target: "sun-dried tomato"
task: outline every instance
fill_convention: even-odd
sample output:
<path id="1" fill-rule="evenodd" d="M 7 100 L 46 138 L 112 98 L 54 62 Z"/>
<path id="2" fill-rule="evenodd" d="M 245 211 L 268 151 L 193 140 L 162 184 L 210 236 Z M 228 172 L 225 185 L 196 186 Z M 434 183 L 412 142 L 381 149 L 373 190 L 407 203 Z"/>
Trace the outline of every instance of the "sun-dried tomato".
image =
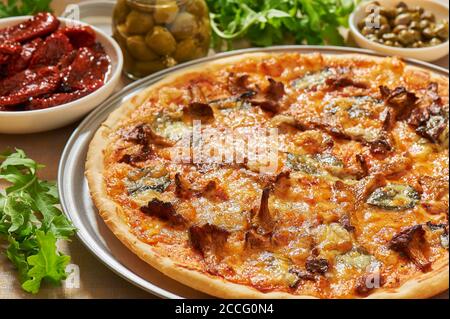
<path id="1" fill-rule="evenodd" d="M 35 68 L 45 66 L 54 66 L 58 65 L 61 60 L 72 52 L 73 48 L 68 37 L 61 33 L 57 32 L 46 39 L 44 43 L 37 49 L 32 58 L 30 64 L 30 68 Z"/>
<path id="2" fill-rule="evenodd" d="M 30 98 L 52 93 L 58 88 L 60 81 L 59 71 L 54 67 L 44 67 L 36 70 L 26 70 L 13 76 L 0 81 L 0 107 L 4 108 L 10 106 L 24 103 L 30 100 Z"/>
<path id="3" fill-rule="evenodd" d="M 39 13 L 31 19 L 18 25 L 12 26 L 6 29 L 0 30 L 0 41 L 24 42 L 40 37 L 44 37 L 48 35 L 57 30 L 60 24 L 59 20 L 51 13 Z"/>
<path id="4" fill-rule="evenodd" d="M 26 107 L 26 110 L 35 110 L 44 109 L 64 104 L 77 100 L 85 96 L 99 88 L 95 88 L 87 89 L 69 93 L 56 93 L 47 97 L 37 98 L 33 98 L 30 102 Z"/>
<path id="5" fill-rule="evenodd" d="M 32 57 L 35 51 L 42 45 L 43 41 L 41 38 L 37 38 L 32 41 L 27 43 L 20 47 L 19 53 L 11 56 L 10 61 L 4 71 L 4 76 L 11 76 L 28 68 Z"/>
<path id="6" fill-rule="evenodd" d="M 105 77 L 108 72 L 110 65 L 110 59 L 104 54 L 98 54 L 89 48 L 83 47 L 77 51 L 76 57 L 71 65 L 63 73 L 62 91 L 67 92 L 71 92 L 88 88 L 97 87 L 99 83 L 104 83 Z"/>
<path id="7" fill-rule="evenodd" d="M 88 47 L 95 45 L 96 41 L 96 36 L 95 32 L 91 27 L 87 26 L 80 27 L 66 27 L 58 31 L 64 34 L 69 38 L 71 43 L 75 48 Z"/>
<path id="8" fill-rule="evenodd" d="M 94 30 L 88 26 L 81 26 L 77 27 L 69 26 L 58 29 L 60 22 L 56 17 L 48 13 L 41 13 L 29 20 L 17 25 L 0 30 L 0 111 L 37 110 L 71 102 L 87 95 L 103 86 L 110 69 L 110 59 L 101 44 L 96 41 L 96 35 Z"/>

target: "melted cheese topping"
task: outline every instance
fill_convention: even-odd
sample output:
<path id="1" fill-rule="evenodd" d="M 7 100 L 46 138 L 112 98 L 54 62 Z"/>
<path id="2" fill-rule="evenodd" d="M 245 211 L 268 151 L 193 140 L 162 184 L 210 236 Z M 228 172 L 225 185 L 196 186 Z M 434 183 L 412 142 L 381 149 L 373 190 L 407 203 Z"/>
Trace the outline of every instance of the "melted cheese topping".
<path id="1" fill-rule="evenodd" d="M 250 286 L 263 292 L 284 291 L 296 295 L 309 295 L 324 298 L 341 298 L 355 296 L 358 282 L 366 275 L 376 273 L 381 276 L 382 287 L 398 287 L 405 281 L 421 271 L 411 259 L 390 248 L 389 243 L 395 235 L 411 226 L 428 223 L 448 225 L 448 145 L 437 145 L 419 135 L 404 121 L 398 121 L 387 133 L 383 123 L 383 114 L 388 107 L 379 92 L 379 86 L 384 85 L 391 89 L 401 86 L 421 97 L 430 81 L 428 73 L 407 70 L 401 61 L 389 58 L 380 62 L 316 55 L 282 54 L 267 58 L 253 58 L 231 65 L 187 74 L 151 93 L 147 101 L 135 110 L 112 137 L 106 150 L 104 176 L 109 197 L 122 206 L 131 231 L 160 255 L 169 257 L 182 266 L 223 278 L 228 281 Z M 175 142 L 192 133 L 193 119 L 182 112 L 191 102 L 209 102 L 215 119 L 203 123 L 202 130 L 211 129 L 216 137 L 232 136 L 236 140 L 252 140 L 250 134 L 237 128 L 278 128 L 277 165 L 273 173 L 259 174 L 260 163 L 248 159 L 240 163 L 208 164 L 211 154 L 207 154 L 197 163 L 178 163 L 172 160 L 174 147 L 154 146 L 154 155 L 132 164 L 121 161 L 124 155 L 142 152 L 141 146 L 127 139 L 125 133 L 142 124 L 150 125 L 155 133 Z M 268 77 L 284 85 L 285 93 L 277 102 L 279 109 L 276 115 L 245 101 L 235 101 L 230 79 L 237 75 L 247 75 L 246 86 L 264 91 L 268 88 Z M 269 234 L 262 234 L 266 242 L 260 245 L 250 245 L 248 235 L 254 225 L 254 215 L 261 205 L 261 195 L 268 182 L 273 187 L 267 200 L 272 226 Z M 194 249 L 188 228 L 207 224 L 214 225 L 228 233 L 223 245 L 201 251 Z M 146 214 L 140 209 L 154 199 L 172 204 L 186 222 L 182 225 L 174 225 L 166 220 Z M 448 254 L 443 233 L 426 228 L 427 247 L 426 258 L 432 263 Z M 186 198 L 178 195 L 175 181 L 177 173 L 195 190 L 204 189 L 208 182 L 215 182 L 216 187 L 212 194 L 197 192 Z M 366 87 L 347 86 L 333 90 L 327 88 L 326 79 L 337 75 L 365 83 Z M 383 154 L 374 153 L 370 146 L 384 134 L 388 136 L 392 148 Z M 376 175 L 384 181 L 377 194 L 364 193 Z M 448 82 L 443 78 L 438 92 L 443 101 L 448 104 Z M 382 186 L 396 185 L 404 192 L 392 195 Z M 289 177 L 274 182 L 274 177 L 285 171 L 290 171 Z M 304 126 L 301 130 L 292 123 L 292 119 Z M 225 147 L 235 150 L 234 145 L 224 143 Z M 339 129 L 341 135 L 333 133 L 332 128 Z"/>

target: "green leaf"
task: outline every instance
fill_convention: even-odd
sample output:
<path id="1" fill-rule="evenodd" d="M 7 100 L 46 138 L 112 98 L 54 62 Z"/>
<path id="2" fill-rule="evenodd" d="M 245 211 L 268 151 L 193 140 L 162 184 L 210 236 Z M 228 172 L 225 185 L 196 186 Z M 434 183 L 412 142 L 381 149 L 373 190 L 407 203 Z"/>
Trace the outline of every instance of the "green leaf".
<path id="1" fill-rule="evenodd" d="M 56 245 L 56 237 L 51 233 L 45 233 L 41 231 L 36 231 L 36 237 L 39 247 L 39 251 L 36 255 L 28 256 L 27 261 L 30 267 L 27 273 L 28 279 L 22 284 L 22 288 L 26 291 L 35 294 L 39 291 L 42 281 L 45 280 L 54 284 L 58 284 L 67 277 L 65 269 L 70 261 L 70 257 L 65 255 L 61 255 L 57 252 Z"/>
<path id="2" fill-rule="evenodd" d="M 51 8 L 50 3 L 51 5 L 52 0 L 8 0 L 6 4 L 0 2 L 0 18 L 15 16 L 28 15 L 33 15 L 39 12 L 44 12 L 46 11 L 51 12 Z"/>
<path id="3" fill-rule="evenodd" d="M 8 240 L 9 245 L 5 252 L 8 258 L 17 269 L 24 290 L 35 294 L 38 290 L 43 279 L 55 283 L 65 277 L 65 265 L 68 260 L 68 256 L 60 256 L 56 248 L 56 239 L 68 239 L 75 233 L 75 228 L 58 207 L 59 203 L 58 192 L 56 184 L 52 182 L 42 181 L 37 177 L 37 171 L 43 166 L 28 158 L 22 150 L 17 150 L 13 153 L 9 152 L 0 155 L 0 182 L 4 181 L 9 183 L 5 191 L 0 191 L 0 236 Z"/>
<path id="4" fill-rule="evenodd" d="M 21 282 L 23 282 L 27 279 L 27 275 L 29 267 L 26 259 L 26 255 L 25 253 L 21 251 L 19 243 L 13 238 L 10 238 L 9 241 L 10 244 L 6 252 L 6 254 L 8 258 L 13 264 L 15 266 L 19 273 L 19 277 Z"/>
<path id="5" fill-rule="evenodd" d="M 356 0 L 232 0 L 207 0 L 210 12 L 214 46 L 218 48 L 225 42 L 230 43 L 238 39 L 246 39 L 254 46 L 266 46 L 277 44 L 291 43 L 294 38 L 298 44 L 323 44 L 343 45 L 344 41 L 339 32 L 339 27 L 347 27 L 349 14 L 353 11 Z M 232 45 L 228 45 L 229 50 Z"/>

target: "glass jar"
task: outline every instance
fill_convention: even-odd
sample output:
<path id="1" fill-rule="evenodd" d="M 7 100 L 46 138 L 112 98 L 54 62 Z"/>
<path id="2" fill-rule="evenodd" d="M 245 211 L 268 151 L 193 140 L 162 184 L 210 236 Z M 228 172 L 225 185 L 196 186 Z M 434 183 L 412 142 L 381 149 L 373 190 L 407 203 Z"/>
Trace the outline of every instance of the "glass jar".
<path id="1" fill-rule="evenodd" d="M 124 71 L 131 79 L 138 79 L 180 63 L 206 56 L 209 50 L 211 33 L 208 8 L 204 0 L 118 0 L 114 10 L 113 23 L 113 36 L 122 48 L 125 60 Z"/>

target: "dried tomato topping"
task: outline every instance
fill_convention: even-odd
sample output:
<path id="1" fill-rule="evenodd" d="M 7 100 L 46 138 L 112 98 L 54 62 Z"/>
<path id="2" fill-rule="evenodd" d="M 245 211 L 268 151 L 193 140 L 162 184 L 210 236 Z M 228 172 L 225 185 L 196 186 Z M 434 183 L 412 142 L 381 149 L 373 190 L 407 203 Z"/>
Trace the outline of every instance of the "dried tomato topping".
<path id="1" fill-rule="evenodd" d="M 41 13 L 31 19 L 20 24 L 0 30 L 0 111 L 32 110 L 43 109 L 67 103 L 83 97 L 100 88 L 104 83 L 110 68 L 110 61 L 101 44 L 97 43 L 95 31 L 87 26 L 59 28 L 59 20 L 50 13 Z"/>
<path id="2" fill-rule="evenodd" d="M 9 78 L 4 79 L 0 83 L 0 107 L 6 107 L 27 102 L 32 98 L 52 93 L 58 88 L 60 81 L 59 71 L 53 67 L 46 67 L 35 70 L 26 70 Z"/>
<path id="3" fill-rule="evenodd" d="M 89 48 L 83 47 L 77 51 L 76 57 L 70 67 L 65 70 L 65 74 L 63 76 L 63 91 L 68 92 L 99 86 L 99 82 L 104 84 L 105 77 L 109 69 L 110 62 L 108 57 L 105 55 L 98 54 Z"/>
<path id="4" fill-rule="evenodd" d="M 24 42 L 40 37 L 44 37 L 48 35 L 57 30 L 60 24 L 59 20 L 51 13 L 40 13 L 31 19 L 18 25 L 12 26 L 6 29 L 0 30 L 0 41 Z"/>
<path id="5" fill-rule="evenodd" d="M 73 49 L 69 39 L 65 35 L 61 33 L 55 33 L 46 39 L 43 45 L 39 47 L 36 51 L 33 56 L 30 64 L 30 68 L 33 68 L 43 66 L 56 66 L 61 61 L 63 57 L 69 54 Z"/>
<path id="6" fill-rule="evenodd" d="M 96 41 L 96 36 L 95 32 L 91 27 L 87 26 L 83 26 L 81 27 L 66 27 L 60 30 L 61 34 L 62 33 L 70 39 L 70 42 L 75 48 L 88 47 L 95 45 Z"/>

